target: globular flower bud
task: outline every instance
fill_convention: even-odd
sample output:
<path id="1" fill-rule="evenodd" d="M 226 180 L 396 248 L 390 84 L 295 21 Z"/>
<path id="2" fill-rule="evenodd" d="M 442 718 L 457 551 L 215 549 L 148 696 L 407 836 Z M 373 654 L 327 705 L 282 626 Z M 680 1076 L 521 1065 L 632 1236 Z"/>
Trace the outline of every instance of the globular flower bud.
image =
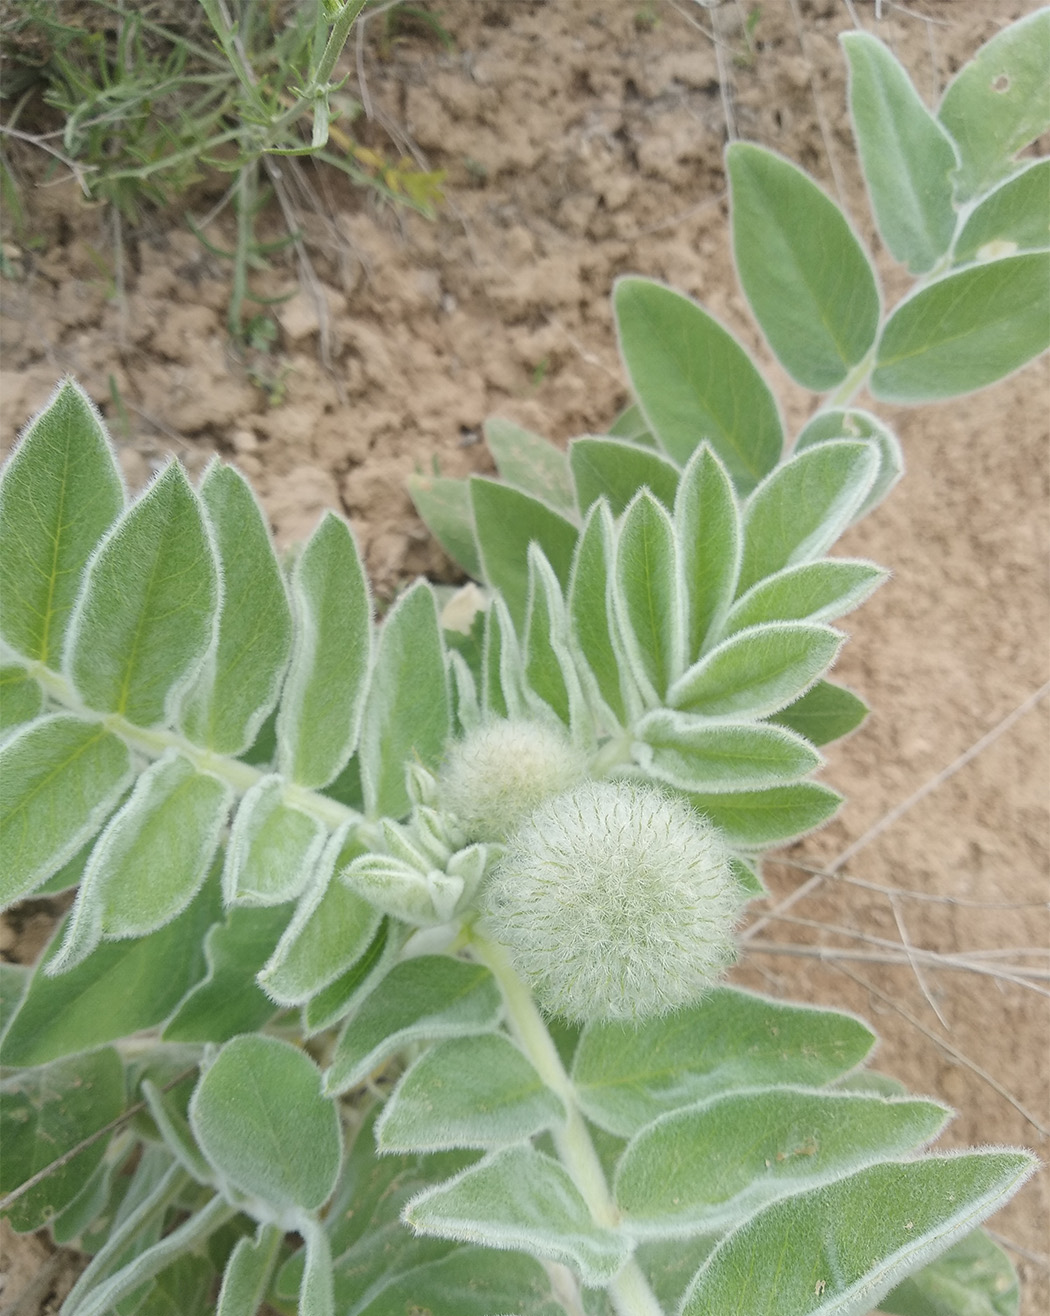
<path id="1" fill-rule="evenodd" d="M 500 719 L 485 723 L 450 748 L 438 782 L 438 798 L 443 809 L 455 815 L 469 840 L 504 840 L 541 801 L 580 781 L 586 772 L 585 759 L 562 732 L 549 723 Z"/>
<path id="2" fill-rule="evenodd" d="M 484 929 L 508 949 L 513 963 L 545 1009 L 577 1022 L 643 1019 L 695 1002 L 735 957 L 733 932 L 742 896 L 719 833 L 684 802 L 652 786 L 623 780 L 585 782 L 539 805 L 512 837 L 483 897 Z"/>

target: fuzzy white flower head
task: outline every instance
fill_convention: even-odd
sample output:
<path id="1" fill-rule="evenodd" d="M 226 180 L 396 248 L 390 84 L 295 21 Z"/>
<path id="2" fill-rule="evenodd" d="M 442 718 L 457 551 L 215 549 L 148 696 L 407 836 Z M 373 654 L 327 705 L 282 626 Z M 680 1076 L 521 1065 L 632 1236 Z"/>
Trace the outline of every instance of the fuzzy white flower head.
<path id="1" fill-rule="evenodd" d="M 683 801 L 649 785 L 623 781 L 589 781 L 541 804 L 512 837 L 483 897 L 484 927 L 509 950 L 513 963 L 545 1009 L 578 1022 L 643 1019 L 695 1002 L 735 957 L 733 930 L 741 905 L 741 892 L 719 833 Z"/>
<path id="2" fill-rule="evenodd" d="M 503 719 L 487 722 L 451 746 L 438 781 L 438 797 L 442 808 L 456 816 L 470 840 L 504 840 L 540 802 L 580 781 L 587 770 L 583 755 L 571 743 L 563 732 L 548 723 Z"/>

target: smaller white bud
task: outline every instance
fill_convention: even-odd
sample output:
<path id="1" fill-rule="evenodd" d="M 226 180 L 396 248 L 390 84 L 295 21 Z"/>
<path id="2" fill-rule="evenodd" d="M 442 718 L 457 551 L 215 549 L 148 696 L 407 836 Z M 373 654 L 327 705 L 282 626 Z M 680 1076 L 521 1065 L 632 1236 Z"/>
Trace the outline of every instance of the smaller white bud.
<path id="1" fill-rule="evenodd" d="M 544 722 L 499 719 L 487 722 L 450 747 L 438 781 L 438 798 L 443 809 L 455 815 L 469 840 L 504 840 L 533 809 L 544 800 L 579 782 L 586 773 L 586 760 L 559 728 Z"/>
<path id="2" fill-rule="evenodd" d="M 720 834 L 684 801 L 649 785 L 622 780 L 585 782 L 541 804 L 512 836 L 482 898 L 485 929 L 508 949 L 513 963 L 546 1010 L 578 1022 L 642 1019 L 691 1004 L 716 982 L 735 955 L 733 931 L 743 899 Z"/>

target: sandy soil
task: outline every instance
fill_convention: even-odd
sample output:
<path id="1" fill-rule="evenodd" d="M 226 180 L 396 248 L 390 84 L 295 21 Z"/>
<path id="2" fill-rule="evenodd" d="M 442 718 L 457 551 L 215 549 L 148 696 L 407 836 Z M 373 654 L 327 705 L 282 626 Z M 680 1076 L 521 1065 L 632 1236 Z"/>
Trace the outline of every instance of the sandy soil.
<path id="1" fill-rule="evenodd" d="M 326 197 L 337 235 L 310 220 L 321 298 L 298 293 L 280 307 L 276 350 L 249 363 L 271 383 L 261 388 L 230 349 L 223 328 L 228 285 L 224 268 L 170 217 L 123 235 L 123 269 L 118 279 L 111 221 L 67 186 L 34 189 L 29 198 L 42 249 L 14 248 L 20 279 L 4 283 L 0 406 L 6 443 L 63 373 L 72 370 L 107 412 L 131 483 L 139 486 L 172 449 L 195 472 L 218 450 L 256 483 L 281 543 L 304 537 L 327 505 L 351 516 L 379 592 L 390 596 L 408 574 L 457 579 L 414 515 L 403 481 L 412 470 L 491 471 L 480 424 L 496 412 L 559 440 L 604 429 L 626 398 L 613 340 L 608 295 L 615 276 L 632 271 L 664 279 L 695 296 L 761 351 L 732 275 L 721 152 L 727 133 L 771 145 L 810 170 L 844 201 L 864 235 L 871 227 L 853 160 L 837 34 L 852 23 L 847 7 L 830 0 L 765 0 L 749 50 L 741 25 L 747 4 L 703 9 L 684 0 L 436 0 L 431 6 L 456 41 L 451 53 L 421 32 L 383 50 L 368 32 L 362 55 L 370 101 L 429 167 L 447 170 L 447 203 L 434 223 L 337 189 Z M 1005 977 L 1005 963 L 1047 969 L 1047 701 L 1035 701 L 989 744 L 982 741 L 1047 681 L 1047 363 L 963 403 L 892 413 L 910 467 L 904 483 L 841 547 L 889 566 L 895 577 L 846 627 L 853 634 L 836 674 L 867 698 L 875 713 L 857 735 L 831 749 L 826 777 L 850 797 L 838 820 L 768 870 L 778 898 L 807 880 L 794 864 L 825 865 L 862 841 L 839 871 L 778 918 L 754 937 L 811 951 L 748 950 L 737 979 L 786 996 L 847 1006 L 870 1018 L 882 1035 L 879 1067 L 959 1108 L 945 1146 L 992 1142 L 1049 1151 L 1047 994 Z M 891 44 L 929 101 L 976 46 L 1035 5 L 1006 0 L 918 0 L 907 6 L 854 2 L 858 21 Z M 1045 1174 L 991 1224 L 1013 1251 L 1025 1285 L 1025 1313 L 1050 1310 Z M 983 974 L 878 963 L 903 941 L 945 953 L 980 952 Z M 29 960 L 50 927 L 48 910 L 33 905 L 7 923 L 3 954 Z M 3 1297 L 10 1301 L 42 1264 L 48 1245 L 32 1239 L 36 1253 L 13 1250 Z M 256 280 L 258 292 L 295 292 L 296 271 L 281 266 Z M 810 403 L 770 364 L 792 425 Z M 18 1314 L 50 1310 L 40 1292 Z M 885 270 L 887 290 L 900 291 L 899 274 Z M 814 959 L 812 943 L 840 949 Z"/>

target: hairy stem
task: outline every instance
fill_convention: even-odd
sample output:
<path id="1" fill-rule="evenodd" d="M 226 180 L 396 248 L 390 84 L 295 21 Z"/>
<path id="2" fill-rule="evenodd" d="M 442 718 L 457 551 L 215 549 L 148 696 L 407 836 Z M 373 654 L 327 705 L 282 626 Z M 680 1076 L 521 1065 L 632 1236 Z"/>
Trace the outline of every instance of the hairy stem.
<path id="1" fill-rule="evenodd" d="M 583 1197 L 595 1222 L 605 1228 L 617 1229 L 620 1215 L 612 1198 L 601 1164 L 576 1099 L 575 1090 L 533 997 L 511 963 L 504 949 L 475 930 L 471 935 L 471 947 L 478 959 L 490 969 L 500 986 L 504 998 L 511 1030 L 547 1086 L 560 1097 L 568 1114 L 564 1126 L 551 1130 L 556 1151 Z M 636 1261 L 632 1257 L 607 1287 L 619 1316 L 663 1316 L 663 1311 Z"/>

